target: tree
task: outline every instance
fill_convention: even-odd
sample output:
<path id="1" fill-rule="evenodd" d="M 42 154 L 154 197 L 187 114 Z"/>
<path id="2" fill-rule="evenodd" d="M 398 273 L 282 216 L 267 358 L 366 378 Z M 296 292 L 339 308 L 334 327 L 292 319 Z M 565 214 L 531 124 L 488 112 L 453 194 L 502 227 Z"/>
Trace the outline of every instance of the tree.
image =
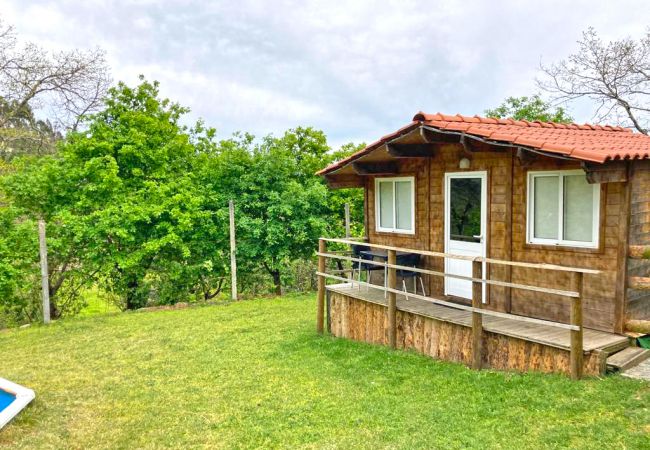
<path id="1" fill-rule="evenodd" d="M 276 294 L 282 293 L 283 279 L 291 262 L 313 256 L 317 239 L 325 232 L 327 223 L 326 188 L 313 173 L 323 164 L 321 158 L 329 151 L 324 134 L 310 128 L 298 128 L 287 131 L 280 139 L 269 135 L 256 144 L 251 135 L 241 135 L 221 143 L 218 156 L 205 171 L 206 183 L 213 188 L 212 201 L 214 205 L 226 205 L 229 199 L 235 200 L 238 247 L 238 267 L 243 274 L 252 274 L 260 266 L 271 277 Z"/>
<path id="2" fill-rule="evenodd" d="M 21 217 L 23 212 L 14 207 L 0 207 L 0 245 L 0 329 L 10 325 L 18 325 L 43 316 L 39 313 L 41 304 L 32 300 L 38 297 L 39 274 L 38 267 L 38 245 L 34 222 Z"/>
<path id="3" fill-rule="evenodd" d="M 538 93 L 532 96 L 509 97 L 500 105 L 493 109 L 485 110 L 486 117 L 496 118 L 511 118 L 517 120 L 537 121 L 563 123 L 570 123 L 574 121 L 561 106 L 553 109 L 552 105 L 542 99 Z"/>
<path id="4" fill-rule="evenodd" d="M 351 235 L 359 237 L 363 237 L 365 232 L 364 215 L 364 189 L 354 188 L 345 189 L 327 190 L 327 202 L 328 216 L 330 219 L 327 223 L 327 236 L 342 237 L 345 231 L 344 226 L 345 221 L 344 210 L 344 206 L 347 202 L 350 206 Z M 365 148 L 365 143 L 356 144 L 352 143 L 348 143 L 343 145 L 337 150 L 327 155 L 320 161 L 318 169 L 320 170 L 328 164 L 345 158 Z"/>
<path id="5" fill-rule="evenodd" d="M 578 42 L 578 52 L 571 54 L 568 58 L 547 66 L 540 66 L 545 78 L 538 81 L 540 87 L 551 94 L 557 102 L 587 98 L 597 103 L 595 117 L 597 121 L 612 121 L 627 126 L 631 126 L 641 133 L 648 134 L 650 123 L 650 29 L 637 41 L 627 38 L 603 43 L 593 28 L 589 28 Z"/>
<path id="6" fill-rule="evenodd" d="M 56 148 L 56 142 L 62 138 L 62 134 L 54 128 L 53 124 L 48 119 L 37 119 L 29 105 L 18 108 L 15 101 L 10 103 L 0 97 L 0 122 L 4 121 L 4 125 L 0 132 L 0 160 L 9 161 L 18 156 L 30 154 L 40 156 L 52 153 Z"/>
<path id="7" fill-rule="evenodd" d="M 77 130 L 84 116 L 98 111 L 110 82 L 104 51 L 99 49 L 83 51 L 75 50 L 52 53 L 31 43 L 19 45 L 13 27 L 0 22 L 0 151 L 5 159 L 27 151 L 31 148 L 25 143 L 31 143 L 35 154 L 54 151 L 53 138 L 59 137 L 54 130 Z M 33 110 L 46 109 L 49 116 L 53 118 L 54 124 L 34 118 Z"/>
<path id="8" fill-rule="evenodd" d="M 204 300 L 218 296 L 227 281 L 229 262 L 228 201 L 235 200 L 240 278 L 245 288 L 263 279 L 267 288 L 269 278 L 276 293 L 282 293 L 282 287 L 300 277 L 311 278 L 317 240 L 321 235 L 343 235 L 343 203 L 351 202 L 353 215 L 359 216 L 357 234 L 363 230 L 363 193 L 359 190 L 328 191 L 315 172 L 335 158 L 344 157 L 360 148 L 351 144 L 332 154 L 322 131 L 299 127 L 279 137 L 268 136 L 258 141 L 248 134 L 239 134 L 217 143 L 214 130 L 199 122 L 192 129 L 180 124 L 188 109 L 159 96 L 158 84 L 143 80 L 134 88 L 121 83 L 109 90 L 102 110 L 86 118 L 83 131 L 69 131 L 62 140 L 56 153 L 42 157 L 22 156 L 0 166 L 0 201 L 12 206 L 12 214 L 0 220 L 11 236 L 0 243 L 0 294 L 6 294 L 2 308 L 17 317 L 19 309 L 25 317 L 34 317 L 33 311 L 38 311 L 38 264 L 33 241 L 23 239 L 23 248 L 13 242 L 40 217 L 48 221 L 49 287 L 53 318 L 77 311 L 83 303 L 83 288 L 94 287 L 118 295 L 129 310 L 150 304 L 165 304 L 194 298 Z"/>
<path id="9" fill-rule="evenodd" d="M 139 86 L 131 88 L 122 83 L 109 90 L 105 109 L 90 117 L 86 132 L 69 132 L 57 155 L 19 169 L 5 180 L 6 191 L 15 203 L 29 211 L 34 216 L 47 218 L 54 242 L 60 241 L 62 245 L 53 245 L 50 253 L 54 262 L 50 277 L 50 291 L 56 303 L 58 293 L 68 291 L 77 294 L 80 286 L 94 284 L 123 297 L 126 308 L 138 308 L 150 302 L 171 303 L 185 299 L 199 289 L 214 295 L 214 287 L 205 285 L 217 279 L 224 266 L 220 243 L 227 228 L 222 217 L 206 207 L 203 187 L 196 182 L 198 158 L 194 140 L 207 146 L 213 133 L 200 127 L 188 131 L 179 121 L 188 110 L 159 96 L 158 84 L 143 81 Z"/>

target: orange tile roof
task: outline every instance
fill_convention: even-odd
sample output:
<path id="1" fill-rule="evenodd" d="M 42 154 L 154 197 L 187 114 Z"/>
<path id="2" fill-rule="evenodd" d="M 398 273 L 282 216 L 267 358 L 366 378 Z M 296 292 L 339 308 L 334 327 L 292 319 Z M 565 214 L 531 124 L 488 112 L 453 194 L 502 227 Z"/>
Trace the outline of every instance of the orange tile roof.
<path id="1" fill-rule="evenodd" d="M 437 129 L 443 132 L 463 133 L 469 137 L 474 137 L 490 142 L 505 144 L 537 150 L 585 161 L 603 163 L 609 160 L 640 159 L 650 158 L 650 136 L 633 132 L 629 129 L 617 126 L 582 124 L 566 124 L 547 122 L 488 118 L 477 116 L 445 115 L 440 113 L 430 114 L 418 112 L 410 124 L 370 145 L 358 152 L 321 170 L 318 174 L 324 175 L 340 168 L 381 146 L 385 143 L 422 125 Z"/>

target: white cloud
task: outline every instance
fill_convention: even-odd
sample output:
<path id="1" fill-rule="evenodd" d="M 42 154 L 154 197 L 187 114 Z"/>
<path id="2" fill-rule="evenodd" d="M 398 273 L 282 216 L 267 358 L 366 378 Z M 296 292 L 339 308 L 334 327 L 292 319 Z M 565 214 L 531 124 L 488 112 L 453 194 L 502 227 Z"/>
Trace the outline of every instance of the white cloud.
<path id="1" fill-rule="evenodd" d="M 178 1 L 156 2 L 44 0 L 36 1 L 0 1 L 0 9 L 6 22 L 13 23 L 22 37 L 50 48 L 105 47 L 115 79 L 135 84 L 139 73 L 160 81 L 163 94 L 192 109 L 192 118 L 203 117 L 224 136 L 238 129 L 261 134 L 309 124 L 323 129 L 334 143 L 352 140 L 372 141 L 409 121 L 416 110 L 474 114 L 496 105 L 509 95 L 526 95 L 535 91 L 534 80 L 540 60 L 555 61 L 571 53 L 581 32 L 591 24 L 607 39 L 641 34 L 650 21 L 650 12 L 645 0 L 599 1 L 582 0 L 569 3 L 559 0 L 548 0 L 543 3 L 516 0 L 489 2 L 479 0 L 420 2 L 412 0 L 384 2 L 366 1 L 256 1 L 222 2 Z M 574 111 L 579 121 L 590 120 L 589 105 L 579 104 Z"/>

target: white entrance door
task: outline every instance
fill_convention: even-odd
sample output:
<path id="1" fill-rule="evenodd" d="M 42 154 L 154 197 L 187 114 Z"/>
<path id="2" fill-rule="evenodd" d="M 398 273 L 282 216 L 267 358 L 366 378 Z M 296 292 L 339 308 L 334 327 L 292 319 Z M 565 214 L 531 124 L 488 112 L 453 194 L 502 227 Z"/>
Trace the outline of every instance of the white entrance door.
<path id="1" fill-rule="evenodd" d="M 460 173 L 445 173 L 445 253 L 470 256 L 486 256 L 486 244 L 487 172 L 464 172 Z M 468 281 L 445 277 L 445 294 L 470 299 L 472 295 L 472 283 Z M 465 276 L 472 276 L 472 261 L 445 258 L 445 272 Z M 485 303 L 485 284 L 482 298 Z"/>

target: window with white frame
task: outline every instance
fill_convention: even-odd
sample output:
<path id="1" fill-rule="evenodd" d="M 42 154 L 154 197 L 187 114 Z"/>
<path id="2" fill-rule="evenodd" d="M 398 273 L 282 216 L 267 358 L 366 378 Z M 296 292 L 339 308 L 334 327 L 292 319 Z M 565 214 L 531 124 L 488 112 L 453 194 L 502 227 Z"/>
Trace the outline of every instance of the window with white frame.
<path id="1" fill-rule="evenodd" d="M 375 178 L 375 185 L 376 213 L 376 227 L 378 231 L 406 233 L 414 234 L 414 212 L 415 208 L 414 199 L 414 177 L 401 177 L 397 178 Z"/>
<path id="2" fill-rule="evenodd" d="M 596 184 L 588 184 L 584 170 L 571 170 L 569 171 L 558 171 L 528 172 L 528 242 L 536 244 L 547 244 L 580 247 L 598 247 L 600 196 L 600 186 Z"/>

